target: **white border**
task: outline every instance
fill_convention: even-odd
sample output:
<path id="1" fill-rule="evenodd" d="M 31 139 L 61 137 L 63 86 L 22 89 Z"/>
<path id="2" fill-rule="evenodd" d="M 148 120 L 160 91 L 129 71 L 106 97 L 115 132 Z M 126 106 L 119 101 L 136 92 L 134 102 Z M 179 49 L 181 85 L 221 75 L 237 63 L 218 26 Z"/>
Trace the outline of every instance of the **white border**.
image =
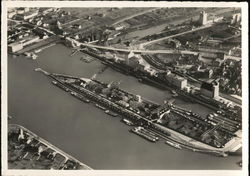
<path id="1" fill-rule="evenodd" d="M 1 107 L 1 122 L 2 156 L 1 161 L 2 167 L 1 167 L 3 175 L 35 175 L 39 176 L 50 175 L 72 175 L 72 176 L 81 174 L 95 176 L 103 176 L 107 175 L 124 176 L 131 175 L 136 176 L 159 175 L 181 176 L 185 175 L 222 176 L 238 176 L 248 175 L 248 109 L 248 67 L 248 7 L 246 2 L 180 2 L 162 2 L 146 1 L 148 2 L 134 1 L 92 1 L 2 1 L 2 16 L 1 23 L 2 27 L 1 34 L 1 57 L 1 70 L 2 74 L 1 81 L 2 89 L 1 98 L 2 102 Z M 243 101 L 243 138 L 243 167 L 241 171 L 233 170 L 158 170 L 105 170 L 83 171 L 61 171 L 25 170 L 8 170 L 7 167 L 7 99 L 7 29 L 7 7 L 27 7 L 164 7 L 168 7 L 242 7 L 242 79 L 243 95 L 242 93 Z"/>

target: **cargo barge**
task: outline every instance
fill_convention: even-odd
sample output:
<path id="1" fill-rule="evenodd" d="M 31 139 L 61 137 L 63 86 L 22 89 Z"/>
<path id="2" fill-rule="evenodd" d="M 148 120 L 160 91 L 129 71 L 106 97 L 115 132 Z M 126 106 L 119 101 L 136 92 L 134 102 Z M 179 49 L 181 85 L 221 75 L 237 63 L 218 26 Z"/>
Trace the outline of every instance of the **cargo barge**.
<path id="1" fill-rule="evenodd" d="M 139 126 L 139 127 L 132 128 L 131 131 L 132 132 L 148 140 L 152 142 L 156 142 L 158 139 L 159 138 L 153 135 L 150 135 L 144 128 Z"/>
<path id="2" fill-rule="evenodd" d="M 105 113 L 111 116 L 116 117 L 118 116 L 118 114 L 113 112 L 109 110 L 106 110 Z"/>
<path id="3" fill-rule="evenodd" d="M 129 126 L 133 126 L 134 125 L 133 122 L 132 122 L 129 120 L 124 118 L 123 117 L 122 122 Z"/>
<path id="4" fill-rule="evenodd" d="M 181 145 L 180 144 L 169 141 L 166 141 L 165 143 L 173 147 L 178 149 L 182 149 Z"/>

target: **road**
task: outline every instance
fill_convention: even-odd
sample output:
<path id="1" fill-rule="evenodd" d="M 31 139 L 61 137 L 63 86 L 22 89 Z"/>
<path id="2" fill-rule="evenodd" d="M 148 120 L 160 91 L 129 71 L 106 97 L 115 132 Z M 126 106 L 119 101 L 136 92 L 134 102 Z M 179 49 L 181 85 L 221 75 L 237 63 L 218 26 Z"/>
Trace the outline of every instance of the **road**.
<path id="1" fill-rule="evenodd" d="M 207 24 L 209 25 L 199 27 L 192 30 L 187 31 L 176 34 L 169 36 L 154 40 L 143 43 L 140 44 L 140 48 L 144 48 L 146 46 L 151 44 L 160 42 L 161 41 L 166 40 L 171 38 L 176 37 L 190 33 L 198 31 L 204 29 L 211 27 L 212 27 L 212 24 Z"/>
<path id="2" fill-rule="evenodd" d="M 95 48 L 108 50 L 115 51 L 126 52 L 131 53 L 129 52 L 139 53 L 156 54 L 160 54 L 158 53 L 165 54 L 182 54 L 197 55 L 198 53 L 199 52 L 195 52 L 187 50 L 149 50 L 135 49 L 121 48 L 117 48 L 106 46 L 101 46 L 87 43 L 83 43 L 79 42 L 74 39 L 71 38 L 70 40 L 77 44 L 77 46 L 83 46 Z"/>
<path id="3" fill-rule="evenodd" d="M 150 9 L 142 12 L 137 13 L 133 15 L 129 16 L 117 21 L 118 22 L 113 23 L 112 26 L 122 22 L 129 19 L 133 18 L 137 16 L 143 15 L 143 14 L 151 12 L 157 9 L 160 9 L 158 8 L 152 8 L 154 9 Z"/>

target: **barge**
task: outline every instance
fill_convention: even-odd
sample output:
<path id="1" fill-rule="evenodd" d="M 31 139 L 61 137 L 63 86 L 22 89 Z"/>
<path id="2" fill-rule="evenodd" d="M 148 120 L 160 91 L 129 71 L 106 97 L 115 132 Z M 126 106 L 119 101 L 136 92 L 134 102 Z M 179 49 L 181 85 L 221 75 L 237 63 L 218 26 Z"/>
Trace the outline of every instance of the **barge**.
<path id="1" fill-rule="evenodd" d="M 123 118 L 122 121 L 124 123 L 129 126 L 133 126 L 134 124 L 134 123 L 127 119 Z"/>
<path id="2" fill-rule="evenodd" d="M 102 110 L 106 110 L 106 108 L 98 104 L 95 104 L 95 106 Z"/>
<path id="3" fill-rule="evenodd" d="M 118 115 L 118 114 L 113 112 L 109 110 L 106 110 L 105 113 L 114 117 L 117 117 Z"/>
<path id="4" fill-rule="evenodd" d="M 169 145 L 178 149 L 182 149 L 181 145 L 180 144 L 168 141 L 164 142 Z"/>
<path id="5" fill-rule="evenodd" d="M 142 127 L 134 127 L 136 128 L 132 128 L 131 131 L 132 132 L 148 140 L 152 142 L 155 142 L 159 139 L 157 137 L 150 135 L 146 132 L 144 131 Z"/>

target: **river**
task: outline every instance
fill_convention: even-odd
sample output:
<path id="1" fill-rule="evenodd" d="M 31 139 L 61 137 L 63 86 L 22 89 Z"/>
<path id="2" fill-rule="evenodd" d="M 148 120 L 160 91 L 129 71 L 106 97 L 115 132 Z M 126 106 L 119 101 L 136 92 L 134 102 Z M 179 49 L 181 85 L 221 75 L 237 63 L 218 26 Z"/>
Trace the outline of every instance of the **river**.
<path id="1" fill-rule="evenodd" d="M 78 53 L 70 58 L 71 50 L 63 45 L 58 44 L 39 53 L 37 60 L 31 60 L 21 56 L 18 57 L 8 56 L 8 112 L 13 118 L 9 123 L 16 123 L 22 125 L 35 133 L 94 169 L 110 169 L 114 170 L 137 169 L 141 170 L 145 169 L 178 170 L 191 170 L 199 169 L 203 170 L 218 169 L 242 169 L 235 163 L 241 160 L 241 156 L 230 156 L 225 158 L 183 150 L 179 150 L 165 144 L 164 142 L 152 143 L 128 131 L 131 128 L 120 122 L 119 118 L 109 116 L 102 111 L 91 104 L 86 104 L 73 97 L 68 93 L 51 84 L 51 80 L 43 74 L 34 71 L 35 68 L 40 67 L 49 72 L 60 73 L 83 77 L 90 77 L 104 67 L 98 60 L 88 63 L 83 62 L 79 59 L 84 54 Z M 164 99 L 172 97 L 170 93 L 138 82 L 134 77 L 121 74 L 108 68 L 96 78 L 105 82 L 114 81 L 121 81 L 121 88 L 135 94 L 139 94 L 146 98 L 159 103 L 163 103 Z M 197 104 L 187 104 L 187 102 L 177 99 L 176 104 L 186 108 L 191 108 L 196 112 L 206 115 L 210 110 Z"/>

